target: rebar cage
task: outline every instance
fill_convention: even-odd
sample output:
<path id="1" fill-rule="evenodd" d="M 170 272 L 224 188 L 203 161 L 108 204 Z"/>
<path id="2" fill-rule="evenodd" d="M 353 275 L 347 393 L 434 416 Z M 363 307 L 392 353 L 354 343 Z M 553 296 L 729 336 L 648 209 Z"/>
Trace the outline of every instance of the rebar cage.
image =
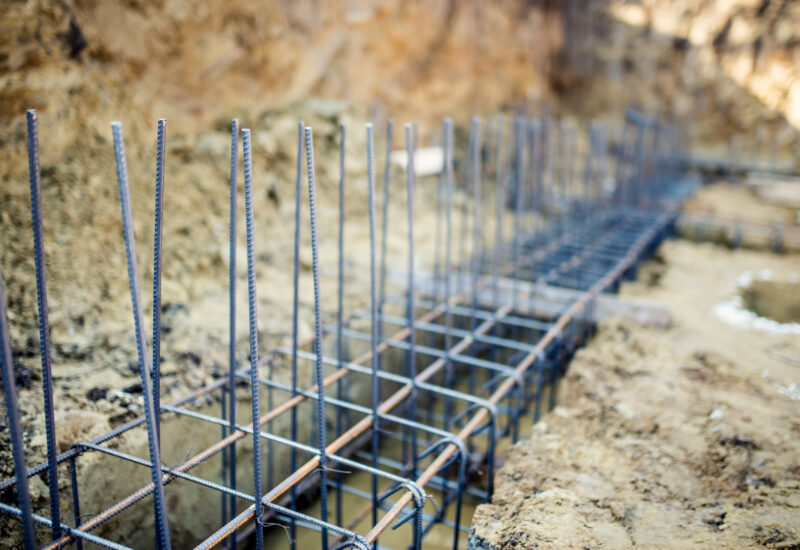
<path id="1" fill-rule="evenodd" d="M 146 341 L 121 124 L 112 126 L 145 414 L 92 441 L 75 441 L 66 453 L 56 453 L 35 111 L 28 111 L 28 143 L 47 439 L 47 462 L 27 469 L 17 408 L 2 280 L 0 286 L 3 381 L 16 476 L 0 483 L 0 491 L 16 492 L 18 505 L 0 502 L 1 511 L 20 519 L 25 548 L 56 548 L 71 544 L 113 548 L 191 546 L 198 548 L 253 546 L 284 544 L 292 549 L 318 543 L 321 548 L 434 547 L 463 547 L 469 532 L 462 510 L 465 500 L 489 501 L 499 451 L 555 404 L 555 389 L 572 355 L 592 332 L 592 302 L 598 293 L 613 292 L 669 234 L 687 189 L 676 162 L 684 138 L 677 126 L 627 110 L 619 139 L 612 145 L 607 125 L 595 121 L 588 126 L 584 155 L 578 156 L 578 127 L 566 122 L 514 118 L 509 126 L 502 116 L 490 119 L 484 133 L 481 119 L 472 118 L 460 178 L 455 177 L 453 123 L 445 118 L 441 135 L 442 165 L 434 179 L 437 222 L 432 269 L 415 269 L 414 228 L 416 125 L 405 125 L 408 265 L 393 285 L 386 259 L 393 123 L 388 121 L 382 201 L 376 195 L 372 124 L 366 125 L 370 266 L 369 309 L 343 312 L 344 126 L 340 128 L 338 307 L 334 324 L 321 319 L 313 129 L 298 123 L 292 345 L 258 353 L 254 207 L 250 131 L 232 123 L 230 189 L 230 339 L 228 375 L 169 404 L 160 403 L 161 258 L 166 120 L 158 122 L 152 343 Z M 243 367 L 235 354 L 237 183 L 240 141 L 244 174 L 250 356 Z M 83 515 L 81 495 L 89 481 L 79 479 L 77 463 L 89 453 L 104 456 L 98 464 L 110 475 L 142 475 L 141 487 L 99 512 Z M 298 341 L 298 279 L 302 200 L 305 191 L 309 200 L 316 331 L 307 341 Z M 181 484 L 196 487 L 198 503 L 221 510 L 217 525 L 194 540 L 174 540 L 175 520 L 170 517 L 170 490 Z M 213 444 L 189 457 L 178 457 L 161 438 L 162 421 L 167 425 L 194 425 L 209 435 Z M 51 517 L 33 514 L 27 480 L 35 475 L 47 475 Z M 138 456 L 117 443 L 126 433 L 147 432 L 148 457 Z M 69 512 L 64 516 L 57 477 L 69 475 Z M 136 537 L 120 537 L 120 525 L 140 522 Z M 560 300 L 547 291 L 555 286 L 571 290 Z M 382 234 L 376 230 L 376 203 L 382 208 Z M 460 235 L 454 235 L 453 215 L 460 216 Z"/>

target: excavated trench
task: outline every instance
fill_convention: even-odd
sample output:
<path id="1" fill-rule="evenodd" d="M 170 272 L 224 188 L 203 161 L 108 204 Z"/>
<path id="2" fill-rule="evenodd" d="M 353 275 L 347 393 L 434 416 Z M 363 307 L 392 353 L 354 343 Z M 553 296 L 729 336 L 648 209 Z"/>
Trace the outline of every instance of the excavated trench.
<path id="1" fill-rule="evenodd" d="M 77 461 L 77 473 L 82 515 L 97 514 L 149 484 L 151 475 L 148 468 L 96 452 L 85 452 Z M 219 492 L 185 480 L 175 479 L 165 486 L 172 542 L 177 549 L 194 547 L 223 525 L 222 514 L 223 499 Z M 220 440 L 222 428 L 200 419 L 168 413 L 162 416 L 162 462 L 169 467 L 176 467 Z M 151 533 L 155 529 L 151 495 L 91 531 L 95 535 L 138 549 L 152 547 L 152 538 L 142 536 L 143 532 Z M 342 474 L 349 491 L 342 494 L 343 516 L 351 529 L 359 533 L 367 533 L 372 526 L 369 514 L 354 523 L 353 516 L 367 504 L 363 496 L 371 490 L 372 474 L 335 465 L 329 475 Z M 264 490 L 291 474 L 289 447 L 262 440 Z M 248 435 L 236 443 L 237 489 L 252 493 L 253 448 L 252 437 Z M 120 437 L 112 448 L 148 460 L 147 433 L 142 425 Z M 271 517 L 265 520 L 265 541 L 268 548 L 289 548 L 289 529 L 285 518 Z M 314 446 L 314 431 L 315 405 L 313 400 L 306 400 L 298 406 L 298 441 Z M 301 486 L 297 502 L 298 512 L 320 518 L 319 488 L 317 482 Z M 453 529 L 437 523 L 425 536 L 425 547 L 433 550 L 452 548 Z M 218 453 L 187 472 L 210 481 L 222 481 L 222 453 Z M 391 548 L 404 548 L 413 538 L 411 522 L 397 529 L 387 529 L 380 539 L 380 545 Z M 220 417 L 220 402 L 216 397 L 206 396 L 182 407 L 196 413 Z M 248 424 L 252 413 L 249 391 L 242 384 L 237 393 L 237 424 Z M 299 526 L 296 532 L 297 549 L 319 547 L 321 537 L 317 531 Z M 288 438 L 290 434 L 289 413 L 284 413 L 273 422 L 262 425 L 265 431 Z M 401 372 L 405 356 L 399 349 L 383 353 L 383 367 L 394 373 Z M 349 390 L 351 402 L 367 406 L 367 380 L 356 378 Z M 480 499 L 466 492 L 462 505 L 460 523 L 468 527 Z M 389 437 L 381 437 L 381 456 L 401 456 L 401 440 Z M 425 513 L 434 515 L 443 498 L 441 490 L 429 488 Z M 276 401 L 270 403 L 270 389 L 261 387 L 261 413 L 265 413 L 281 401 L 275 391 Z M 368 444 L 350 448 L 350 456 L 368 463 Z M 271 373 L 277 381 L 289 375 L 287 366 L 276 360 Z M 533 424 L 533 414 L 526 414 L 519 422 L 519 432 L 525 435 Z M 301 379 L 311 380 L 311 363 L 300 362 L 298 366 Z M 355 342 L 348 345 L 348 355 L 357 356 L 367 348 L 364 343 Z M 511 445 L 510 438 L 498 439 L 496 455 L 503 456 Z M 486 482 L 485 471 L 473 472 L 471 484 L 481 488 Z M 333 440 L 334 413 L 329 409 L 327 419 L 329 441 Z M 247 545 L 253 543 L 251 530 L 243 530 L 238 542 Z M 543 386 L 540 391 L 542 409 L 548 405 L 549 387 Z M 337 498 L 329 496 L 329 514 L 332 519 L 336 514 Z M 468 390 L 466 370 L 455 388 L 460 391 Z M 466 547 L 469 533 L 462 531 L 459 547 Z M 449 505 L 445 520 L 455 520 L 453 507 Z M 298 465 L 312 456 L 298 451 Z M 382 392 L 386 396 L 394 387 L 384 381 Z M 239 500 L 237 508 L 238 513 L 246 508 L 246 502 Z M 261 366 L 262 377 L 268 374 L 268 366 Z M 441 413 L 441 402 L 435 409 Z"/>

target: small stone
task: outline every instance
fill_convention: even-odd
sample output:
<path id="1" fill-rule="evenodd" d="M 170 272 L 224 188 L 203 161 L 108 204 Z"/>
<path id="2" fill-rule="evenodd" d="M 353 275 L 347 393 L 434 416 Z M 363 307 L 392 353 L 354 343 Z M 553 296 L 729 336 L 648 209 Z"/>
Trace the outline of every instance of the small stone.
<path id="1" fill-rule="evenodd" d="M 142 384 L 140 383 L 135 383 L 123 388 L 123 392 L 130 394 L 138 394 L 142 393 Z"/>
<path id="2" fill-rule="evenodd" d="M 93 387 L 86 393 L 87 397 L 90 401 L 95 402 L 101 399 L 106 399 L 108 388 Z"/>
<path id="3" fill-rule="evenodd" d="M 621 502 L 617 501 L 613 501 L 609 503 L 609 509 L 616 520 L 620 520 L 624 519 L 625 515 L 625 507 Z"/>

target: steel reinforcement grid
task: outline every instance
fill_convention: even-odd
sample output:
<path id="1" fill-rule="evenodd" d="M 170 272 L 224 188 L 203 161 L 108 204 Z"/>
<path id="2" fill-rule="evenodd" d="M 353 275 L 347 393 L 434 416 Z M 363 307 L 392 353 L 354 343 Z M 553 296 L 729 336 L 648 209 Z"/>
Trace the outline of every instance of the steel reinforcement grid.
<path id="1" fill-rule="evenodd" d="M 321 315 L 313 129 L 298 123 L 294 241 L 292 345 L 261 353 L 257 332 L 256 237 L 250 130 L 232 123 L 230 163 L 230 340 L 227 375 L 167 405 L 160 397 L 161 278 L 166 120 L 158 121 L 155 215 L 153 335 L 148 348 L 135 246 L 122 125 L 111 124 L 145 414 L 92 441 L 76 441 L 60 455 L 56 445 L 41 204 L 36 111 L 28 111 L 28 145 L 48 461 L 28 469 L 17 405 L 5 298 L 0 275 L 0 358 L 15 476 L 0 483 L 2 513 L 21 525 L 20 545 L 52 549 L 68 545 L 113 547 L 262 547 L 271 531 L 286 529 L 277 540 L 289 547 L 356 548 L 444 546 L 463 547 L 469 531 L 462 513 L 464 503 L 490 501 L 498 452 L 555 403 L 555 388 L 572 355 L 591 333 L 593 297 L 616 289 L 671 231 L 686 187 L 675 164 L 683 139 L 678 127 L 629 109 L 613 144 L 606 123 L 591 122 L 579 156 L 578 125 L 546 119 L 472 118 L 466 149 L 456 171 L 454 125 L 446 118 L 441 129 L 442 169 L 421 184 L 435 186 L 436 232 L 432 269 L 416 270 L 414 250 L 417 126 L 405 124 L 405 182 L 391 182 L 392 120 L 385 133 L 382 197 L 377 196 L 373 126 L 367 123 L 365 157 L 368 183 L 369 269 L 368 309 L 344 313 L 344 125 L 339 128 L 340 157 L 337 303 L 336 322 L 325 326 Z M 237 185 L 241 142 L 244 185 L 250 353 L 246 360 L 235 353 Z M 161 423 L 194 423 L 214 435 L 214 443 L 168 467 L 162 461 Z M 121 499 L 106 502 L 104 510 L 88 510 L 82 497 L 100 475 L 112 487 L 123 462 L 148 471 L 150 482 Z M 299 342 L 298 327 L 300 232 L 310 230 L 314 289 L 314 336 Z M 189 484 L 200 490 L 196 505 L 220 510 L 216 524 L 182 529 L 172 510 L 171 492 Z M 387 266 L 387 235 L 394 225 L 407 233 L 407 261 L 397 293 L 387 292 L 398 266 Z M 50 517 L 32 513 L 29 480 L 35 475 L 47 480 Z M 406 197 L 406 219 L 389 223 L 389 188 L 394 183 Z M 147 432 L 147 457 L 125 451 L 124 434 Z M 90 473 L 80 469 L 80 461 L 89 454 L 104 455 Z M 569 299 L 555 300 L 544 290 L 554 287 L 570 288 Z M 68 476 L 69 495 L 59 494 L 59 477 Z M 304 208 L 309 209 L 310 227 L 301 227 Z"/>

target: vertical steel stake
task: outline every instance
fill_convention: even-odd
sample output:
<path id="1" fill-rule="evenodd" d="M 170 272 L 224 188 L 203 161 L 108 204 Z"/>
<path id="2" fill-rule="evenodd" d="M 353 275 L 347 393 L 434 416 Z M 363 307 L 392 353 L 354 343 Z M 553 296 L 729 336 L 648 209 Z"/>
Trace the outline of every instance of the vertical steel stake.
<path id="1" fill-rule="evenodd" d="M 258 429 L 260 412 L 259 399 L 257 305 L 254 239 L 255 235 L 253 206 L 251 150 L 251 134 L 250 129 L 242 129 L 244 172 L 245 200 L 248 282 L 249 339 L 250 343 L 250 376 L 252 403 L 253 440 L 255 516 L 255 522 L 256 546 L 257 550 L 263 550 L 263 529 L 261 524 L 263 511 L 261 440 Z"/>
<path id="2" fill-rule="evenodd" d="M 115 121 L 112 126 L 118 185 L 128 268 L 128 272 L 135 328 L 139 366 L 148 436 L 148 444 L 151 463 L 151 471 L 154 488 L 154 509 L 157 532 L 157 547 L 161 550 L 167 550 L 171 548 L 169 528 L 165 504 L 160 453 L 155 426 L 155 415 L 150 374 L 147 363 L 141 293 L 130 199 L 123 133 L 121 123 Z"/>
<path id="3" fill-rule="evenodd" d="M 54 412 L 53 384 L 51 363 L 49 318 L 46 279 L 45 256 L 43 238 L 43 227 L 41 207 L 41 183 L 40 176 L 37 114 L 34 109 L 26 112 L 27 119 L 29 172 L 34 250 L 41 360 L 48 472 L 49 503 L 52 523 L 51 532 L 53 539 L 57 538 L 61 530 L 60 523 L 60 502 L 58 486 L 57 458 Z"/>

